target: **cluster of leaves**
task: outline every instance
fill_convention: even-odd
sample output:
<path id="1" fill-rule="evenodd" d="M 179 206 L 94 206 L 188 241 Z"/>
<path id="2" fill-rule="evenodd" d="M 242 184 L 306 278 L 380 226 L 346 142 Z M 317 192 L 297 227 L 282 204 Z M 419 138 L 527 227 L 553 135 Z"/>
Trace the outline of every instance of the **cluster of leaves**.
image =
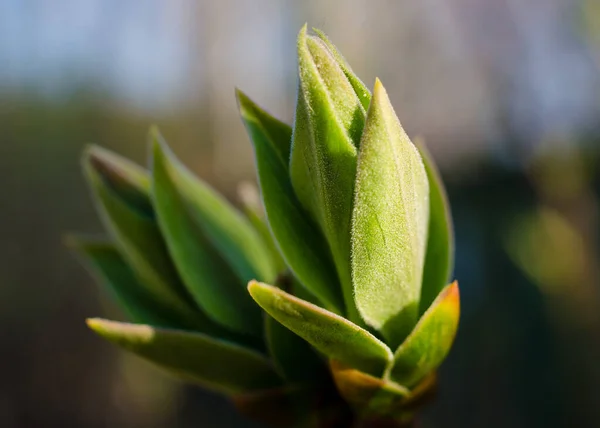
<path id="1" fill-rule="evenodd" d="M 458 324 L 459 304 L 457 283 L 446 285 L 451 274 L 453 241 L 448 205 L 438 173 L 422 143 L 415 147 L 402 129 L 381 82 L 376 80 L 372 95 L 324 34 L 308 35 L 305 26 L 298 37 L 299 86 L 294 128 L 270 116 L 239 90 L 237 94 L 241 115 L 253 143 L 264 212 L 249 202 L 243 214 L 180 163 L 155 129 L 150 132 L 150 168 L 145 170 L 116 155 L 92 146 L 84 155 L 84 169 L 111 240 L 102 241 L 74 237 L 71 242 L 128 312 L 133 324 L 96 319 L 88 320 L 89 326 L 101 336 L 187 379 L 235 397 L 245 409 L 267 402 L 278 403 L 282 395 L 294 400 L 294 424 L 307 427 L 312 419 L 335 418 L 331 412 L 314 410 L 314 389 L 326 390 L 332 382 L 343 403 L 359 418 L 386 417 L 398 420 L 412 416 L 405 410 L 432 387 L 434 372 L 450 350 Z M 310 405 L 309 413 L 297 410 Z"/>

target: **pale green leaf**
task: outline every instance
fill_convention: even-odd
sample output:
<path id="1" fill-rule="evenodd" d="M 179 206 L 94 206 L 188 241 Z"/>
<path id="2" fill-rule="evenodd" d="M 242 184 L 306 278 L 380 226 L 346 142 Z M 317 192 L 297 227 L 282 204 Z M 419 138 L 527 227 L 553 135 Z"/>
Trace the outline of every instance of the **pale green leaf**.
<path id="1" fill-rule="evenodd" d="M 420 155 L 403 130 L 395 114 L 386 92 L 381 83 L 377 79 L 361 144 L 358 167 L 352 229 L 352 270 L 356 304 L 361 315 L 368 324 L 382 332 L 390 345 L 397 346 L 413 328 L 417 320 L 429 217 L 429 190 L 427 177 Z"/>
<path id="2" fill-rule="evenodd" d="M 394 354 L 394 363 L 390 368 L 389 377 L 396 382 L 411 388 L 438 367 L 446 357 L 450 350 L 457 331 L 460 314 L 460 304 L 458 284 L 454 282 L 444 288 L 421 318 L 415 328 Z"/>
<path id="3" fill-rule="evenodd" d="M 294 128 L 290 164 L 290 174 L 293 187 L 300 201 L 319 224 L 329 244 L 340 280 L 347 312 L 350 319 L 359 322 L 352 295 L 350 268 L 350 229 L 358 146 L 365 119 L 365 111 L 346 75 L 325 43 L 319 38 L 307 35 L 305 26 L 298 36 L 298 48 L 300 83 Z"/>
<path id="4" fill-rule="evenodd" d="M 253 351 L 237 345 L 201 334 L 180 330 L 163 329 L 145 325 L 130 324 L 98 319 L 89 319 L 88 324 L 91 329 L 107 340 L 149 361 L 187 381 L 196 382 L 206 387 L 228 394 L 234 394 L 275 387 L 282 383 L 267 358 Z"/>
<path id="5" fill-rule="evenodd" d="M 422 140 L 415 143 L 420 152 L 428 177 L 430 193 L 428 240 L 423 275 L 420 308 L 420 313 L 425 312 L 440 292 L 448 283 L 453 268 L 454 238 L 451 213 L 446 191 L 439 172 L 431 155 Z"/>
<path id="6" fill-rule="evenodd" d="M 370 91 L 358 76 L 354 72 L 346 60 L 336 47 L 330 40 L 325 33 L 318 29 L 313 28 L 313 30 L 321 40 L 325 43 L 343 71 L 353 88 L 363 107 L 367 111 L 370 104 L 371 96 Z"/>
<path id="7" fill-rule="evenodd" d="M 263 251 L 264 246 L 255 232 L 251 233 L 246 229 L 252 227 L 246 223 L 241 225 L 237 214 L 210 190 L 198 181 L 174 159 L 167 149 L 159 141 L 160 137 L 155 131 L 152 136 L 153 140 L 152 149 L 152 194 L 159 224 L 172 258 L 185 285 L 200 307 L 215 321 L 235 331 L 260 336 L 262 332 L 262 319 L 260 311 L 247 293 L 244 282 L 237 276 L 219 251 L 230 253 L 229 261 L 238 259 L 238 267 L 243 266 L 248 275 L 253 271 L 251 261 L 243 257 L 252 249 L 247 244 L 262 246 L 256 249 L 257 254 Z M 216 241 L 224 241 L 219 248 Z M 244 243 L 240 242 L 242 238 L 249 239 Z M 212 233 L 213 240 L 207 237 Z"/>
<path id="8" fill-rule="evenodd" d="M 330 358 L 338 360 L 354 368 L 376 376 L 380 376 L 390 361 L 392 356 L 390 349 L 383 343 L 367 331 L 346 319 L 310 303 L 300 299 L 275 287 L 253 281 L 247 286 L 250 293 L 257 303 L 270 315 L 286 327 L 307 341 L 318 350 Z"/>
<path id="9" fill-rule="evenodd" d="M 238 89 L 237 96 L 241 115 L 253 143 L 262 197 L 271 231 L 287 264 L 302 284 L 322 302 L 323 306 L 338 313 L 342 312 L 343 305 L 333 264 L 325 240 L 316 227 L 310 220 L 296 198 L 288 174 L 289 146 L 291 142 L 291 128 L 274 118 L 259 107 Z"/>
<path id="10" fill-rule="evenodd" d="M 142 210 L 139 206 L 151 207 L 148 191 L 148 180 L 128 161 L 114 154 L 107 156 L 106 151 L 91 147 L 84 155 L 83 164 L 86 177 L 95 196 L 97 208 L 106 227 L 114 238 L 119 250 L 142 284 L 148 289 L 148 293 L 153 295 L 181 317 L 181 325 L 190 328 L 202 329 L 202 321 L 196 314 L 196 308 L 189 295 L 184 288 L 172 263 L 164 242 L 155 220 L 153 211 L 146 209 Z M 135 195 L 136 204 L 132 202 L 130 195 Z M 118 181 L 119 187 L 113 184 Z"/>

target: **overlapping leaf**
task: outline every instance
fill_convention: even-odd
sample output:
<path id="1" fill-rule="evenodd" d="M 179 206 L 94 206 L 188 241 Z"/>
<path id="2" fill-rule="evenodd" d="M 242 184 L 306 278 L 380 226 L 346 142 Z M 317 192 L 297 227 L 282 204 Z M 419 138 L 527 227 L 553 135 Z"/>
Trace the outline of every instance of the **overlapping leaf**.
<path id="1" fill-rule="evenodd" d="M 196 382 L 209 388 L 225 393 L 241 393 L 258 389 L 276 387 L 282 383 L 269 361 L 262 355 L 245 348 L 201 334 L 187 331 L 157 328 L 147 325 L 130 324 L 98 319 L 89 319 L 88 326 L 102 337 L 154 363 L 187 381 Z"/>
<path id="2" fill-rule="evenodd" d="M 429 190 L 427 177 L 420 155 L 401 127 L 381 82 L 377 79 L 360 148 L 352 227 L 352 270 L 356 304 L 360 313 L 368 324 L 381 331 L 392 346 L 396 346 L 405 338 L 417 321 L 423 266 L 426 248 L 429 212 Z"/>
<path id="3" fill-rule="evenodd" d="M 121 307 L 125 309 L 131 321 L 167 327 L 173 327 L 177 325 L 177 315 L 169 314 L 169 308 L 163 306 L 160 301 L 155 301 L 145 288 L 141 285 L 136 277 L 113 244 L 105 241 L 73 237 L 69 237 L 68 244 L 81 258 L 84 263 L 117 300 Z"/>
<path id="4" fill-rule="evenodd" d="M 187 288 L 198 304 L 212 319 L 233 330 L 258 336 L 262 333 L 262 324 L 260 312 L 247 293 L 243 282 L 233 271 L 219 250 L 237 254 L 230 254 L 230 260 L 235 259 L 238 265 L 248 269 L 247 276 L 252 272 L 250 261 L 245 259 L 246 252 L 250 250 L 248 244 L 257 244 L 256 252 L 267 251 L 255 232 L 250 233 L 246 228 L 251 228 L 249 224 L 239 225 L 237 214 L 232 214 L 227 206 L 180 165 L 157 139 L 161 137 L 153 133 L 153 155 L 152 194 L 155 204 L 159 224 L 174 262 Z M 249 239 L 244 244 L 237 246 L 239 239 Z M 209 230 L 213 235 L 213 240 L 208 240 Z M 222 248 L 217 247 L 217 241 L 222 243 Z M 261 257 L 268 257 L 268 254 L 262 254 Z"/>
<path id="5" fill-rule="evenodd" d="M 348 316 L 355 321 L 359 320 L 353 301 L 350 268 L 350 227 L 356 168 L 357 150 L 365 119 L 365 111 L 346 75 L 325 43 L 319 38 L 307 35 L 305 26 L 298 36 L 298 48 L 300 83 L 294 128 L 290 164 L 290 174 L 293 187 L 300 201 L 318 223 L 327 239 L 334 259 L 341 284 Z"/>
<path id="6" fill-rule="evenodd" d="M 344 318 L 298 298 L 275 287 L 253 281 L 248 286 L 249 292 L 258 304 L 270 315 L 286 327 L 310 343 L 318 350 L 330 358 L 338 360 L 354 368 L 376 376 L 380 376 L 391 359 L 391 352 L 387 346 L 367 331 Z"/>
<path id="7" fill-rule="evenodd" d="M 421 155 L 427 174 L 430 192 L 429 197 L 430 204 L 427 249 L 424 266 L 420 307 L 421 314 L 427 310 L 436 297 L 449 281 L 453 266 L 454 238 L 450 208 L 444 185 L 436 166 L 428 150 L 423 141 L 417 141 L 416 145 Z"/>
<path id="8" fill-rule="evenodd" d="M 445 287 L 430 307 L 421 318 L 415 328 L 394 354 L 394 362 L 389 374 L 391 379 L 405 386 L 412 387 L 428 374 L 436 369 L 446 357 L 452 345 L 458 326 L 460 311 L 459 291 L 457 281 Z"/>
<path id="9" fill-rule="evenodd" d="M 201 322 L 194 314 L 195 306 L 186 292 L 172 263 L 154 217 L 148 193 L 149 181 L 141 169 L 125 159 L 92 146 L 84 155 L 83 166 L 91 188 L 96 197 L 97 206 L 107 228 L 112 234 L 121 253 L 138 278 L 140 283 L 148 288 L 148 293 L 159 299 L 175 313 L 180 315 L 182 325 L 202 329 Z"/>
<path id="10" fill-rule="evenodd" d="M 370 91 L 358 76 L 353 72 L 351 67 L 337 48 L 321 30 L 317 29 L 313 29 L 319 38 L 325 43 L 343 71 L 353 88 L 365 111 L 369 108 L 371 97 Z"/>
<path id="11" fill-rule="evenodd" d="M 323 237 L 308 217 L 295 196 L 288 173 L 288 165 L 291 137 L 291 128 L 274 118 L 256 105 L 244 94 L 238 90 L 237 95 L 241 115 L 253 143 L 262 196 L 270 227 L 285 260 L 289 267 L 304 286 L 322 302 L 323 306 L 338 313 L 342 312 L 343 305 L 334 266 Z"/>
<path id="12" fill-rule="evenodd" d="M 189 171 L 173 154 L 164 142 L 157 129 L 152 129 L 150 137 L 153 144 L 153 158 L 155 167 L 160 166 L 165 180 L 170 182 L 182 204 L 192 219 L 229 264 L 245 285 L 251 279 L 259 279 L 267 281 L 273 281 L 277 273 L 270 257 L 268 249 L 258 234 L 244 216 L 219 194 Z M 156 178 L 152 184 L 156 186 Z"/>
<path id="13" fill-rule="evenodd" d="M 265 211 L 257 189 L 254 185 L 247 182 L 242 182 L 238 187 L 238 195 L 240 199 L 244 213 L 249 221 L 260 236 L 267 247 L 277 273 L 279 274 L 287 269 L 285 262 L 282 257 L 276 244 L 268 224 Z"/>

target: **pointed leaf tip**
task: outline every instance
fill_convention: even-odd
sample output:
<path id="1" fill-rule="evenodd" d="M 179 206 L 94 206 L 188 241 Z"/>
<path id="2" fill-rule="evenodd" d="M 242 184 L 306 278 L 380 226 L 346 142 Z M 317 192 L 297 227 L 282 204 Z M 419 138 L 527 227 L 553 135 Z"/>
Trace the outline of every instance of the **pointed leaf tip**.
<path id="1" fill-rule="evenodd" d="M 318 225 L 326 240 L 335 265 L 341 287 L 348 316 L 352 321 L 361 322 L 353 302 L 350 269 L 350 223 L 356 171 L 357 151 L 365 119 L 365 111 L 354 89 L 339 63 L 325 43 L 317 37 L 308 35 L 302 30 L 298 39 L 298 64 L 300 81 L 289 165 L 291 182 L 300 203 Z"/>
<path id="2" fill-rule="evenodd" d="M 413 331 L 395 352 L 393 365 L 390 371 L 390 376 L 393 380 L 406 386 L 411 387 L 433 371 L 442 363 L 451 349 L 458 327 L 460 315 L 460 301 L 458 284 L 456 281 L 444 288 L 429 308 L 423 315 Z"/>
<path id="3" fill-rule="evenodd" d="M 417 322 L 429 213 L 429 190 L 427 177 L 420 155 L 402 128 L 381 82 L 377 78 L 362 139 L 358 163 L 352 223 L 352 266 L 354 297 L 359 311 L 366 323 L 382 332 L 391 346 L 398 346 Z"/>
<path id="4" fill-rule="evenodd" d="M 152 208 L 148 197 L 149 181 L 148 172 L 138 165 L 115 153 L 96 145 L 90 144 L 83 150 L 82 163 L 85 174 L 94 191 L 98 192 L 100 186 L 106 187 L 130 207 L 147 216 L 151 216 Z"/>
<path id="5" fill-rule="evenodd" d="M 371 93 L 369 90 L 359 77 L 355 74 L 350 66 L 339 50 L 337 48 L 330 40 L 324 32 L 314 27 L 313 30 L 322 41 L 323 41 L 337 61 L 353 88 L 365 111 L 368 110 L 371 98 Z"/>
<path id="6" fill-rule="evenodd" d="M 105 339 L 151 362 L 188 381 L 193 381 L 223 393 L 241 393 L 259 389 L 276 387 L 282 383 L 270 364 L 264 356 L 246 348 L 213 338 L 202 334 L 180 330 L 158 328 L 148 325 L 122 323 L 96 318 L 86 320 L 88 327 Z"/>
<path id="7" fill-rule="evenodd" d="M 391 359 L 391 352 L 387 346 L 367 331 L 346 319 L 315 305 L 300 299 L 275 287 L 255 281 L 251 281 L 248 286 L 248 290 L 256 302 L 270 315 L 286 327 L 310 343 L 318 350 L 330 358 L 338 360 L 354 368 L 376 376 L 381 376 Z"/>

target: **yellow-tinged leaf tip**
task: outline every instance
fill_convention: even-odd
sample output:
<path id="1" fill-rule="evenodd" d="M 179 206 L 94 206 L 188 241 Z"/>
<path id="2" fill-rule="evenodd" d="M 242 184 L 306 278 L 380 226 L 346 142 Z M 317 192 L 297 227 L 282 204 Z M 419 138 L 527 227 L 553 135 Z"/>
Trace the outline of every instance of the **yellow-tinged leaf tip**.
<path id="1" fill-rule="evenodd" d="M 373 98 L 384 96 L 387 96 L 387 93 L 381 81 L 378 77 L 376 77 L 373 90 Z"/>
<path id="2" fill-rule="evenodd" d="M 452 307 L 455 307 L 458 312 L 460 309 L 460 296 L 458 284 L 458 281 L 454 280 L 439 296 L 440 301 Z"/>
<path id="3" fill-rule="evenodd" d="M 259 282 L 255 280 L 252 280 L 248 282 L 247 288 L 250 293 L 251 294 L 252 294 L 252 290 L 254 290 L 261 287 Z"/>
<path id="4" fill-rule="evenodd" d="M 136 342 L 145 342 L 151 340 L 155 336 L 155 331 L 153 327 L 149 325 L 128 323 L 115 321 L 99 318 L 88 318 L 86 321 L 87 326 L 93 331 L 104 338 L 113 341 L 119 341 L 124 338 L 135 339 Z"/>
<path id="5" fill-rule="evenodd" d="M 102 326 L 105 320 L 104 320 L 100 318 L 89 318 L 87 319 L 86 320 L 86 325 L 91 329 L 97 332 Z"/>

